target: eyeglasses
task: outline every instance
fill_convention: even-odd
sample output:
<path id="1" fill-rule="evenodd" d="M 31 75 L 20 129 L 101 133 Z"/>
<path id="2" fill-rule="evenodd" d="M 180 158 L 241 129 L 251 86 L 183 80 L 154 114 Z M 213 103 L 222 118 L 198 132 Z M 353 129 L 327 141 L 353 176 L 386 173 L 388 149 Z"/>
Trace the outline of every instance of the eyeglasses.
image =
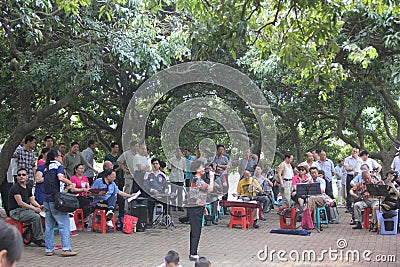
<path id="1" fill-rule="evenodd" d="M 24 174 L 18 173 L 17 176 L 27 176 L 27 174 Z"/>
<path id="2" fill-rule="evenodd" d="M 299 171 L 305 171 L 307 170 L 303 168 L 299 168 Z"/>

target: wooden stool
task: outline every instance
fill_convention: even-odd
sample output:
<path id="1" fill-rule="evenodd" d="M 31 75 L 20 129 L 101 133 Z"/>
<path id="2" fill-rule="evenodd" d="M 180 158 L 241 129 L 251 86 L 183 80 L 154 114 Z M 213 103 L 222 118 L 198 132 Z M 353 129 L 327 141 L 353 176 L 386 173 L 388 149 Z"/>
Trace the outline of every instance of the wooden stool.
<path id="1" fill-rule="evenodd" d="M 248 224 L 248 217 L 246 211 L 247 210 L 243 207 L 232 207 L 231 212 L 229 228 L 233 228 L 234 225 L 241 225 L 242 227 L 242 229 L 246 229 Z"/>
<path id="2" fill-rule="evenodd" d="M 105 234 L 107 229 L 106 218 L 106 211 L 104 210 L 96 209 L 94 212 L 93 216 L 92 225 L 92 230 L 94 233 L 95 229 L 100 229 L 101 234 Z M 114 232 L 116 232 L 116 224 L 114 216 L 111 218 L 114 228 Z M 100 216 L 100 218 L 99 222 L 97 222 L 97 216 Z"/>

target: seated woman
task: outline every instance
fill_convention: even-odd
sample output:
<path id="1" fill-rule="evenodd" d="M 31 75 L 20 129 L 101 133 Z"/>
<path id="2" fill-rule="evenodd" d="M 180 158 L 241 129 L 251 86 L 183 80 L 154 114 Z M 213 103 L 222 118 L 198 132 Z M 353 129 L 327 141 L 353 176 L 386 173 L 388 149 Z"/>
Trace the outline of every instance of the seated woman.
<path id="1" fill-rule="evenodd" d="M 292 182 L 293 189 L 291 197 L 293 201 L 297 203 L 299 207 L 299 211 L 303 212 L 304 206 L 304 201 L 307 197 L 304 195 L 298 195 L 297 192 L 297 184 L 300 183 L 309 183 L 312 181 L 311 180 L 307 174 L 308 174 L 308 165 L 303 163 L 298 166 L 297 165 L 298 174 L 293 177 Z"/>
<path id="2" fill-rule="evenodd" d="M 73 184 L 75 184 L 74 188 L 71 188 L 71 192 L 77 195 L 77 196 L 79 203 L 80 208 L 83 210 L 84 216 L 86 219 L 90 213 L 90 205 L 92 201 L 92 198 L 88 196 L 89 186 L 89 182 L 87 177 L 83 176 L 84 168 L 83 164 L 78 164 L 74 169 L 74 174 L 70 179 Z"/>
<path id="3" fill-rule="evenodd" d="M 389 195 L 385 197 L 383 201 L 380 206 L 381 207 L 381 211 L 385 211 L 396 210 L 398 207 L 398 199 L 400 195 L 398 189 L 396 189 L 396 182 L 394 181 L 394 177 L 395 171 L 391 170 L 392 171 L 388 171 L 385 175 L 386 179 L 385 178 L 384 182 L 389 188 Z M 379 210 L 379 206 L 374 206 L 373 209 L 373 215 L 377 216 L 376 215 L 376 211 Z M 378 228 L 376 223 L 375 223 L 372 228 L 372 232 L 377 232 Z M 374 221 L 377 222 L 376 218 Z"/>

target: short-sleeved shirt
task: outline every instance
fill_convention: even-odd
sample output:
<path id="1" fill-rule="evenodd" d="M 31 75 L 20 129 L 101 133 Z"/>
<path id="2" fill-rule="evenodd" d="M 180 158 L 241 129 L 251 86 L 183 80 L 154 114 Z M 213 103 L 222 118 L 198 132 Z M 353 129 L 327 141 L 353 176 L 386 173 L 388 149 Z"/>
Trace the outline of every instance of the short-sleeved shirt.
<path id="1" fill-rule="evenodd" d="M 178 158 L 174 157 L 169 160 L 169 167 L 167 167 L 171 170 L 170 175 L 170 181 L 173 182 L 184 182 L 184 171 L 186 167 L 186 163 L 184 158 L 182 156 L 179 160 Z"/>
<path id="2" fill-rule="evenodd" d="M 344 178 L 346 174 L 346 171 L 344 165 L 342 166 L 337 165 L 334 170 L 335 174 L 337 180 L 340 180 Z M 340 178 L 338 175 L 338 174 L 342 176 Z"/>
<path id="3" fill-rule="evenodd" d="M 121 154 L 117 160 L 118 163 L 120 163 L 133 174 L 134 173 L 133 160 L 136 154 L 131 150 L 127 150 Z M 124 178 L 125 177 L 126 178 L 130 177 L 133 178 L 131 174 L 125 174 Z"/>
<path id="4" fill-rule="evenodd" d="M 308 175 L 306 175 L 304 180 L 301 180 L 301 179 L 299 175 L 295 175 L 292 180 L 292 184 L 293 186 L 299 183 L 309 183 L 310 181 L 310 179 Z"/>
<path id="5" fill-rule="evenodd" d="M 333 177 L 332 178 L 332 173 L 334 173 L 334 166 L 333 162 L 329 159 L 327 159 L 323 162 L 319 160 L 318 159 L 318 163 L 323 171 L 324 171 L 326 180 L 330 182 L 331 182 Z"/>
<path id="6" fill-rule="evenodd" d="M 228 158 L 224 155 L 220 156 L 216 155 L 213 160 L 213 163 L 220 165 L 230 165 L 230 162 Z M 226 174 L 227 172 L 227 170 L 217 170 L 216 173 L 221 174 Z"/>
<path id="7" fill-rule="evenodd" d="M 345 158 L 344 165 L 353 169 L 353 171 L 348 171 L 347 174 L 350 175 L 354 175 L 354 171 L 357 171 L 358 164 L 363 161 L 358 156 L 356 160 L 353 156 L 347 156 L 349 157 Z"/>
<path id="8" fill-rule="evenodd" d="M 64 176 L 64 168 L 59 162 L 55 161 L 51 161 L 48 170 L 47 168 L 45 169 L 43 174 L 44 180 L 44 190 L 45 194 L 44 201 L 49 202 L 54 202 L 54 192 L 56 191 L 60 192 L 61 190 L 61 184 L 58 178 L 58 174 Z"/>
<path id="9" fill-rule="evenodd" d="M 14 155 L 17 159 L 17 169 L 24 168 L 28 170 L 28 179 L 30 180 L 34 180 L 33 169 L 36 165 L 34 152 L 32 149 L 28 151 L 24 146 L 19 148 L 15 151 Z"/>
<path id="10" fill-rule="evenodd" d="M 195 160 L 195 157 L 194 157 L 190 155 L 189 156 L 188 158 L 184 157 L 185 159 L 185 178 L 186 180 L 190 179 L 192 174 L 190 170 L 191 163 Z"/>
<path id="11" fill-rule="evenodd" d="M 198 176 L 194 176 L 191 180 L 191 185 L 189 189 L 188 207 L 189 206 L 196 206 L 194 205 L 204 206 L 206 205 L 208 188 L 210 186 L 201 178 L 196 177 Z"/>
<path id="12" fill-rule="evenodd" d="M 243 196 L 256 196 L 256 188 L 260 187 L 260 186 L 257 180 L 252 178 L 247 179 L 249 180 L 244 179 L 240 180 L 238 184 L 237 191 L 238 195 Z"/>
<path id="13" fill-rule="evenodd" d="M 142 165 L 150 167 L 150 165 L 147 157 L 145 156 L 139 155 L 141 154 L 136 154 L 133 159 L 133 163 L 134 171 L 138 171 L 139 169 L 138 170 L 138 165 Z"/>
<path id="14" fill-rule="evenodd" d="M 106 200 L 113 195 L 115 195 L 119 193 L 120 191 L 115 183 L 116 182 L 113 182 L 107 185 L 104 179 L 105 178 L 100 178 L 96 179 L 91 188 L 94 189 L 99 188 L 107 188 L 107 192 L 105 196 L 98 196 L 94 197 L 93 202 L 94 200 L 94 204 L 96 204 L 101 200 Z"/>
<path id="15" fill-rule="evenodd" d="M 391 168 L 399 172 L 400 172 L 400 156 L 396 156 L 393 160 L 392 165 L 391 163 Z"/>
<path id="16" fill-rule="evenodd" d="M 81 179 L 77 176 L 75 175 L 70 178 L 71 182 L 75 184 L 75 188 L 89 188 L 89 182 L 87 177 L 82 175 Z M 87 192 L 79 192 L 75 195 L 80 196 L 87 196 Z M 83 185 L 82 183 L 84 183 L 84 187 Z"/>
<path id="17" fill-rule="evenodd" d="M 9 209 L 10 211 L 15 209 L 20 208 L 20 207 L 15 199 L 14 195 L 21 195 L 22 201 L 28 204 L 30 204 L 29 198 L 32 197 L 32 189 L 30 185 L 26 185 L 26 188 L 23 188 L 18 182 L 11 187 L 9 194 L 9 200 L 8 198 L 9 204 Z"/>
<path id="18" fill-rule="evenodd" d="M 326 188 L 326 182 L 323 178 L 319 177 L 317 177 L 315 181 L 311 181 L 315 183 L 320 183 L 320 187 L 321 191 L 325 192 Z"/>
<path id="19" fill-rule="evenodd" d="M 94 154 L 93 150 L 89 147 L 86 148 L 86 149 L 82 151 L 82 156 L 85 158 L 86 162 L 87 162 L 93 166 L 94 164 Z M 84 176 L 89 177 L 94 177 L 95 175 L 95 174 L 92 169 L 91 169 L 86 166 L 85 165 L 85 170 L 83 174 Z"/>
<path id="20" fill-rule="evenodd" d="M 352 188 L 354 192 L 361 192 L 363 197 L 366 198 L 377 198 L 374 196 L 372 196 L 368 193 L 366 184 L 370 183 L 374 184 L 378 184 L 379 182 L 373 179 L 370 179 L 370 181 L 368 183 L 363 180 L 362 180 L 353 186 L 353 188 Z"/>
<path id="21" fill-rule="evenodd" d="M 76 165 L 82 164 L 85 166 L 87 162 L 85 158 L 83 157 L 81 153 L 78 152 L 78 153 L 74 155 L 70 152 L 68 152 L 65 156 L 63 161 L 63 165 L 65 169 L 67 176 L 68 179 L 74 175 L 74 169 Z"/>
<path id="22" fill-rule="evenodd" d="M 257 179 L 257 181 L 260 185 L 262 187 L 263 191 L 262 193 L 267 194 L 273 193 L 272 192 L 272 188 L 269 184 L 268 181 L 265 180 L 265 176 L 263 175 L 262 175 L 258 178 L 258 180 L 256 176 L 253 176 L 253 179 Z"/>
<path id="23" fill-rule="evenodd" d="M 377 161 L 371 158 L 367 158 L 367 160 L 365 161 L 361 160 L 358 164 L 356 170 L 359 174 L 361 171 L 361 169 L 360 169 L 362 165 L 367 164 L 369 166 L 369 170 L 372 171 L 377 168 L 382 167 Z"/>

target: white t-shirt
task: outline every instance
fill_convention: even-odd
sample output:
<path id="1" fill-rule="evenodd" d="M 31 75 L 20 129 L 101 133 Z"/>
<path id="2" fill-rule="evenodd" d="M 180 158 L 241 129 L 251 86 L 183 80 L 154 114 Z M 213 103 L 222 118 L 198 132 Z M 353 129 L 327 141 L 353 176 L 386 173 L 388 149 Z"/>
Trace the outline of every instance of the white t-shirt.
<path id="1" fill-rule="evenodd" d="M 175 157 L 173 157 L 169 160 L 169 164 L 168 167 L 171 171 L 170 172 L 170 181 L 173 182 L 184 182 L 184 171 L 186 167 L 185 157 L 181 157 L 179 160 Z"/>
<path id="2" fill-rule="evenodd" d="M 400 172 L 400 156 L 396 156 L 393 160 L 392 165 L 391 163 L 391 168 L 395 170 Z"/>
<path id="3" fill-rule="evenodd" d="M 356 170 L 357 173 L 361 173 L 361 171 L 360 167 L 365 164 L 367 164 L 369 166 L 369 170 L 371 171 L 376 168 L 381 167 L 381 165 L 375 160 L 371 158 L 369 158 L 365 161 L 364 162 L 361 158 L 361 160 L 358 164 Z"/>
<path id="4" fill-rule="evenodd" d="M 134 171 L 140 170 L 138 169 L 138 165 L 141 165 L 150 167 L 150 165 L 146 156 L 143 156 L 139 154 L 136 154 L 133 159 L 133 165 Z"/>

